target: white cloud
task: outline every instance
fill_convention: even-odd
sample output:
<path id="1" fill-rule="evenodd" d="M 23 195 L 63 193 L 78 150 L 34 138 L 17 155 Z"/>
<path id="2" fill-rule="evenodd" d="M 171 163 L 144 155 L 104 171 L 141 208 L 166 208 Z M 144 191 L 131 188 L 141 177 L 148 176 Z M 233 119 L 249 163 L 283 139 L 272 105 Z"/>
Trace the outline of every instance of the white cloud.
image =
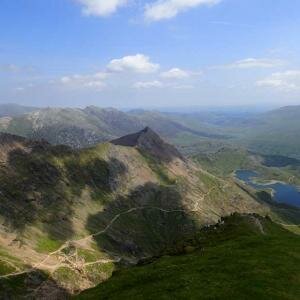
<path id="1" fill-rule="evenodd" d="M 216 68 L 242 69 L 259 68 L 273 68 L 282 66 L 286 63 L 285 62 L 279 59 L 269 59 L 261 58 L 263 59 L 253 58 L 246 58 L 248 59 L 239 60 L 231 64 L 220 66 Z"/>
<path id="2" fill-rule="evenodd" d="M 264 79 L 260 80 L 256 82 L 256 85 L 260 87 L 266 87 L 273 88 L 286 91 L 299 90 L 300 90 L 300 70 L 287 70 L 289 71 L 281 72 L 277 72 L 272 74 L 268 77 Z"/>
<path id="3" fill-rule="evenodd" d="M 83 5 L 83 14 L 90 16 L 90 15 L 99 16 L 103 17 L 108 16 L 116 12 L 118 8 L 119 8 L 126 5 L 128 1 L 126 0 L 77 0 L 79 3 Z"/>
<path id="4" fill-rule="evenodd" d="M 155 80 L 153 81 L 144 81 L 136 82 L 133 86 L 134 88 L 139 89 L 143 89 L 156 88 L 160 88 L 164 86 L 162 82 Z"/>
<path id="5" fill-rule="evenodd" d="M 190 72 L 177 68 L 173 68 L 165 72 L 161 73 L 161 77 L 163 78 L 170 79 L 184 79 L 189 77 L 190 76 Z"/>
<path id="6" fill-rule="evenodd" d="M 25 88 L 23 87 L 18 87 L 17 86 L 16 91 L 21 92 L 25 90 Z"/>
<path id="7" fill-rule="evenodd" d="M 130 56 L 126 56 L 122 58 L 113 60 L 108 64 L 107 69 L 112 72 L 120 72 L 129 71 L 137 73 L 151 73 L 156 71 L 160 68 L 159 64 L 155 64 L 151 62 L 149 57 L 142 54 L 135 54 L 137 55 Z"/>
<path id="8" fill-rule="evenodd" d="M 103 89 L 106 85 L 106 83 L 102 81 L 107 78 L 107 74 L 105 73 L 100 72 L 95 74 L 87 75 L 77 75 L 77 74 L 69 76 L 65 76 L 60 79 L 60 82 L 65 85 L 77 88 L 86 88 Z"/>
<path id="9" fill-rule="evenodd" d="M 187 85 L 173 85 L 174 90 L 175 89 L 182 90 L 189 90 L 194 88 L 194 86 L 189 84 L 185 84 Z"/>
<path id="10" fill-rule="evenodd" d="M 139 89 L 145 89 L 160 88 L 164 88 L 180 90 L 187 90 L 192 89 L 195 87 L 192 85 L 188 84 L 184 85 L 173 83 L 168 83 L 156 80 L 152 80 L 154 81 L 142 81 L 136 82 L 133 86 L 134 88 Z"/>
<path id="11" fill-rule="evenodd" d="M 213 5 L 217 4 L 223 0 L 158 0 L 151 4 L 147 4 L 145 10 L 145 19 L 152 21 L 158 21 L 164 19 L 168 19 L 172 18 L 176 16 L 180 13 L 193 8 L 203 5 Z"/>

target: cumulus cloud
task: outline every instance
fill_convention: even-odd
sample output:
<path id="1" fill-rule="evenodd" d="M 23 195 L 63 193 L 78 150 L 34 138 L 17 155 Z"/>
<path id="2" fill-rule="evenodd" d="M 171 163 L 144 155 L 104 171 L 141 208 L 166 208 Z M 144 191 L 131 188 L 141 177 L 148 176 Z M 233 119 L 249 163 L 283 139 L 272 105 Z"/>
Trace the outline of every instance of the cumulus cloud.
<path id="1" fill-rule="evenodd" d="M 238 69 L 242 69 L 261 68 L 273 68 L 282 66 L 286 63 L 285 62 L 279 59 L 269 59 L 261 58 L 263 59 L 255 58 L 248 58 L 240 60 L 239 60 L 231 64 L 220 66 L 215 68 L 221 68 Z"/>
<path id="2" fill-rule="evenodd" d="M 124 6 L 129 2 L 126 0 L 78 0 L 76 1 L 83 5 L 83 14 L 90 16 L 90 15 L 103 17 L 108 16 L 116 12 L 118 8 Z"/>
<path id="3" fill-rule="evenodd" d="M 145 19 L 152 21 L 158 21 L 164 19 L 169 19 L 175 17 L 180 13 L 193 8 L 204 5 L 214 5 L 219 3 L 223 0 L 158 0 L 151 4 L 147 4 L 145 10 Z"/>
<path id="4" fill-rule="evenodd" d="M 103 80 L 107 78 L 107 74 L 105 73 L 100 72 L 98 73 L 87 75 L 77 75 L 65 76 L 60 79 L 60 82 L 65 85 L 78 88 L 85 88 L 104 89 L 102 88 L 106 87 L 106 83 Z"/>
<path id="5" fill-rule="evenodd" d="M 300 70 L 287 70 L 289 71 L 281 72 L 277 72 L 272 74 L 268 77 L 261 80 L 257 81 L 256 85 L 260 87 L 266 87 L 273 88 L 286 91 L 299 90 L 300 90 Z"/>
<path id="6" fill-rule="evenodd" d="M 161 73 L 161 77 L 163 78 L 170 79 L 184 79 L 189 77 L 191 72 L 187 71 L 177 68 L 173 68 L 165 72 Z"/>
<path id="7" fill-rule="evenodd" d="M 137 55 L 130 56 L 126 56 L 122 58 L 113 60 L 108 64 L 107 69 L 112 72 L 121 72 L 128 71 L 138 73 L 151 73 L 155 72 L 160 68 L 159 64 L 152 63 L 149 57 L 142 54 L 135 54 Z"/>
<path id="8" fill-rule="evenodd" d="M 133 86 L 133 88 L 138 89 L 151 89 L 164 88 L 180 90 L 187 90 L 192 89 L 195 87 L 193 85 L 187 84 L 184 85 L 180 84 L 167 82 L 163 82 L 158 80 L 154 80 L 152 81 L 142 81 L 136 82 Z"/>
<path id="9" fill-rule="evenodd" d="M 156 88 L 160 88 L 164 86 L 162 82 L 155 80 L 153 81 L 144 81 L 136 82 L 133 86 L 134 88 L 139 89 L 143 89 Z"/>

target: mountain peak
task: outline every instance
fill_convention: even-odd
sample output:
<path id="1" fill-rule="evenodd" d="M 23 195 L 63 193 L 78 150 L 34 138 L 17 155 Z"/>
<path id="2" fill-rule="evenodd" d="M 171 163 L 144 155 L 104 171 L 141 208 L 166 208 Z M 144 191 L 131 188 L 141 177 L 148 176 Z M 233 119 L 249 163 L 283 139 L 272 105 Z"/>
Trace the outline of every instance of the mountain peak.
<path id="1" fill-rule="evenodd" d="M 148 153 L 153 157 L 165 162 L 169 162 L 175 158 L 179 158 L 183 160 L 183 157 L 177 149 L 173 146 L 164 141 L 158 134 L 149 127 L 145 127 L 144 129 L 136 133 L 127 135 L 122 137 L 118 139 L 112 140 L 111 143 L 115 145 L 130 147 L 135 147 L 144 152 Z"/>

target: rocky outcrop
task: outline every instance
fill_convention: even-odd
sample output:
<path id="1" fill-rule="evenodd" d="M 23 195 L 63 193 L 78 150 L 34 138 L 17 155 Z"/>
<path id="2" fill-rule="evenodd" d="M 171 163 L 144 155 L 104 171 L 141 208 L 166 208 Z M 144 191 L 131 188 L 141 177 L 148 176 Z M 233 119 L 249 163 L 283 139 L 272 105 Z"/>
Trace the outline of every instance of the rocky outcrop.
<path id="1" fill-rule="evenodd" d="M 134 147 L 150 155 L 155 158 L 164 162 L 169 162 L 176 158 L 184 159 L 180 152 L 173 146 L 164 141 L 157 133 L 155 133 L 151 128 L 147 127 L 140 132 L 133 134 L 127 135 L 118 139 L 111 141 L 112 144 L 121 146 Z"/>

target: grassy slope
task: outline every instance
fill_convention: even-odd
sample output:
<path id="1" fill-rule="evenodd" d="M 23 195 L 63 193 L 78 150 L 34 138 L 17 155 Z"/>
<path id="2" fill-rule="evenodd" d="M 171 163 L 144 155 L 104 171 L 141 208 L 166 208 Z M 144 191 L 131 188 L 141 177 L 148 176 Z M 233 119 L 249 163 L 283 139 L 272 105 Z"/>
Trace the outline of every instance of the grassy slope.
<path id="1" fill-rule="evenodd" d="M 292 161 L 286 157 L 278 156 L 262 156 L 258 154 L 252 154 L 242 148 L 222 147 L 218 150 L 214 150 L 210 153 L 199 153 L 193 156 L 194 160 L 198 162 L 207 170 L 213 174 L 223 177 L 229 177 L 236 169 L 247 169 L 259 172 L 263 179 L 270 180 L 277 180 L 292 183 L 300 186 L 300 172 L 299 161 Z M 281 164 L 282 166 L 278 167 L 276 166 Z"/>
<path id="2" fill-rule="evenodd" d="M 238 169 L 251 169 L 255 166 L 253 161 L 250 159 L 249 155 L 246 151 L 239 149 L 224 148 L 218 151 L 210 154 L 201 153 L 194 155 L 194 159 L 202 165 L 206 169 L 210 172 L 219 176 L 225 177 L 229 175 L 233 172 Z"/>
<path id="3" fill-rule="evenodd" d="M 261 232 L 260 226 L 250 219 L 235 215 L 227 219 L 224 225 L 215 229 L 210 229 L 200 234 L 200 249 L 188 255 L 164 257 L 148 265 L 139 266 L 118 272 L 108 281 L 93 289 L 84 292 L 75 299 L 222 299 L 300 299 L 300 237 L 284 230 L 267 219 L 258 219 L 265 234 Z"/>

